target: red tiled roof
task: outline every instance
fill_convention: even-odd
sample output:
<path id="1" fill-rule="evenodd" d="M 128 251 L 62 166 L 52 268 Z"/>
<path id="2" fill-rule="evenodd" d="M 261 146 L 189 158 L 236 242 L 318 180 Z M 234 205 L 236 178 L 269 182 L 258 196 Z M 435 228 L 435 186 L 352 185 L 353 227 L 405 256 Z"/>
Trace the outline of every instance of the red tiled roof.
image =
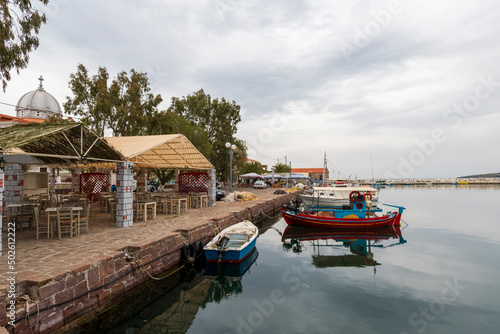
<path id="1" fill-rule="evenodd" d="M 292 173 L 310 173 L 308 172 L 315 173 L 323 173 L 323 168 L 292 168 Z M 327 168 L 325 171 L 327 173 L 329 172 Z"/>
<path id="2" fill-rule="evenodd" d="M 0 114 L 0 122 L 13 121 L 20 123 L 24 123 L 27 124 L 31 123 L 31 122 L 25 119 L 20 118 L 13 116 L 2 114 Z"/>

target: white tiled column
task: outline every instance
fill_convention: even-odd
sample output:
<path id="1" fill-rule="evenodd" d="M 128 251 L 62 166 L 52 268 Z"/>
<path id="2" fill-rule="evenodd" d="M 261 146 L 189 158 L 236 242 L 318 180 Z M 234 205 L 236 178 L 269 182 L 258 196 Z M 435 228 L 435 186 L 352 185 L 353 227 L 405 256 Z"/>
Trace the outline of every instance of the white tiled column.
<path id="1" fill-rule="evenodd" d="M 132 163 L 128 162 L 118 162 L 117 165 L 116 181 L 117 191 L 116 197 L 117 201 L 117 206 L 116 227 L 127 227 L 133 225 L 133 176 L 131 172 Z"/>
<path id="2" fill-rule="evenodd" d="M 208 206 L 212 207 L 216 205 L 216 176 L 215 169 L 211 169 L 208 173 L 209 177 L 208 180 Z"/>
<path id="3" fill-rule="evenodd" d="M 6 165 L 4 173 L 4 198 L 5 204 L 13 204 L 20 203 L 22 200 L 24 184 L 23 177 L 24 177 L 23 173 L 22 164 L 10 163 Z"/>

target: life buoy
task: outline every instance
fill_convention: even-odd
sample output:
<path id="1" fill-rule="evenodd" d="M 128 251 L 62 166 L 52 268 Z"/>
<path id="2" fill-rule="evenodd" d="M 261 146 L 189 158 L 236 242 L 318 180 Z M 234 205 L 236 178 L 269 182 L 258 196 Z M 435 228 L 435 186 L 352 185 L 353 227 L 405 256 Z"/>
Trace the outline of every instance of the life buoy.
<path id="1" fill-rule="evenodd" d="M 370 259 L 365 257 L 365 264 L 368 265 L 372 265 L 374 263 L 374 259 L 372 258 Z"/>
<path id="2" fill-rule="evenodd" d="M 364 200 L 366 200 L 368 196 L 370 201 L 372 198 L 372 194 L 367 192 L 367 194 L 366 192 L 363 196 Z"/>
<path id="3" fill-rule="evenodd" d="M 354 201 L 358 200 L 358 199 L 361 195 L 362 194 L 358 191 L 352 191 L 349 195 L 349 197 L 350 201 Z"/>

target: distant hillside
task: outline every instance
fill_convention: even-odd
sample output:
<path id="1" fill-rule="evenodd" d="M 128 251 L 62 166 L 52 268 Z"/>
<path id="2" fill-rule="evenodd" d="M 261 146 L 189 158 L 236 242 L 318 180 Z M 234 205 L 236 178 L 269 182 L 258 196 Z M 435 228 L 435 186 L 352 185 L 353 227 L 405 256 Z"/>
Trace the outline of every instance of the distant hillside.
<path id="1" fill-rule="evenodd" d="M 496 178 L 494 177 L 500 178 L 500 172 L 498 173 L 493 173 L 481 174 L 466 176 L 462 176 L 458 178 Z"/>

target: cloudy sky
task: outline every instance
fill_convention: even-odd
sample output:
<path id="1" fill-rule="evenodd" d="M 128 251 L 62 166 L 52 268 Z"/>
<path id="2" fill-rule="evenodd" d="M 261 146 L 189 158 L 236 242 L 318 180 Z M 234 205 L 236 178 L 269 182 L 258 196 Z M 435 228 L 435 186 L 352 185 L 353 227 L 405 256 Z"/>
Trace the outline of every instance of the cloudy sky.
<path id="1" fill-rule="evenodd" d="M 31 55 L 29 67 L 11 80 L 0 102 L 15 104 L 23 94 L 37 88 L 39 75 L 44 75 L 44 88 L 62 103 L 71 93 L 68 87 L 69 76 L 81 62 L 93 75 L 99 66 L 106 67 L 113 78 L 119 71 L 132 69 L 148 73 L 153 92 L 164 97 L 162 108 L 167 108 L 172 96 L 185 96 L 202 88 L 212 96 L 236 101 L 242 107 L 242 120 L 238 127 L 237 137 L 247 141 L 250 157 L 270 166 L 278 162 L 291 162 L 293 167 L 323 167 L 323 156 L 326 151 L 329 167 L 336 177 L 383 178 L 451 177 L 500 171 L 500 41 L 500 4 L 497 0 L 345 1 L 335 0 L 313 1 L 162 0 L 128 1 L 51 0 L 50 5 L 44 8 L 48 18 L 40 33 L 40 47 Z M 14 108 L 0 104 L 0 113 L 14 115 Z"/>

